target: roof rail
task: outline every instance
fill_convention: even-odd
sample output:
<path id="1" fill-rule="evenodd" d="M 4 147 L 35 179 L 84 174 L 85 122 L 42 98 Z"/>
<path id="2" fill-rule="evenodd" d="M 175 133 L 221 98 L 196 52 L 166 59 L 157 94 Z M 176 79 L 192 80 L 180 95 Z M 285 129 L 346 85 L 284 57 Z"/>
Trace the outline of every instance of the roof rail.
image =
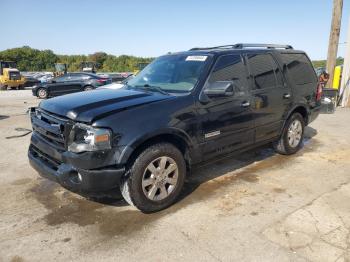
<path id="1" fill-rule="evenodd" d="M 247 48 L 260 48 L 277 49 L 292 49 L 294 48 L 290 45 L 286 45 L 270 44 L 257 44 L 243 43 L 239 43 L 234 45 L 234 48 L 238 49 Z"/>
<path id="2" fill-rule="evenodd" d="M 231 44 L 233 45 L 224 45 L 220 46 L 208 47 L 199 47 L 191 48 L 190 51 L 201 50 L 209 50 L 213 49 L 228 48 L 234 48 L 235 44 Z"/>
<path id="3" fill-rule="evenodd" d="M 257 44 L 237 43 L 239 44 L 226 45 L 210 47 L 199 47 L 191 48 L 190 51 L 203 50 L 221 49 L 234 49 L 253 48 L 259 48 L 278 49 L 292 49 L 294 48 L 290 45 L 286 45 L 268 44 Z"/>

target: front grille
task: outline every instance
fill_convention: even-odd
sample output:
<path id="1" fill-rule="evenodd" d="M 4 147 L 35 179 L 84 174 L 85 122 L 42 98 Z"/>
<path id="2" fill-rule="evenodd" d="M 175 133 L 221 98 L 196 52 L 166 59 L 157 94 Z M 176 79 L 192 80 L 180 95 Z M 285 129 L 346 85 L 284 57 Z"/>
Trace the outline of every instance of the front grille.
<path id="1" fill-rule="evenodd" d="M 46 141 L 55 147 L 59 150 L 63 151 L 66 147 L 65 148 L 66 143 L 65 142 L 67 135 L 69 131 L 69 125 L 67 125 L 68 120 L 53 115 L 37 108 L 32 114 L 32 122 L 33 132 L 34 132 Z"/>
<path id="2" fill-rule="evenodd" d="M 20 80 L 21 78 L 20 73 L 18 72 L 9 72 L 9 79 L 12 80 Z"/>
<path id="3" fill-rule="evenodd" d="M 31 145 L 29 150 L 34 157 L 38 158 L 44 162 L 45 162 L 47 166 L 48 166 L 52 169 L 56 171 L 57 171 L 58 167 L 61 163 L 41 151 L 33 145 Z"/>

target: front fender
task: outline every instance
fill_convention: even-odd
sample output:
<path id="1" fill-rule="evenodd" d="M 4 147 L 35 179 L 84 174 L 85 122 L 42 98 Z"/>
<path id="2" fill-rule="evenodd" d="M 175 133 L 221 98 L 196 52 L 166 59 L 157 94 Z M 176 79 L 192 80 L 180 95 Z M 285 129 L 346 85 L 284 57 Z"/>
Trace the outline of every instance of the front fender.
<path id="1" fill-rule="evenodd" d="M 163 136 L 168 135 L 173 136 L 185 142 L 190 152 L 190 155 L 193 150 L 193 142 L 192 140 L 186 132 L 180 129 L 176 128 L 164 128 L 156 131 L 136 138 L 127 145 L 123 149 L 117 162 L 122 165 L 126 164 L 128 160 L 134 151 L 140 146 L 147 141 Z"/>

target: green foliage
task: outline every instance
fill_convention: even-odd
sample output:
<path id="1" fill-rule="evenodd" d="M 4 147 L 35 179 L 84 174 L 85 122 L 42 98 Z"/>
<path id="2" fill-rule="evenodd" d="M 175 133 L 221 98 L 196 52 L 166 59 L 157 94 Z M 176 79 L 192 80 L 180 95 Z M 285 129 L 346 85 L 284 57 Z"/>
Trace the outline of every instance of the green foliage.
<path id="1" fill-rule="evenodd" d="M 36 49 L 33 49 L 27 46 L 23 46 L 25 47 L 19 48 L 7 49 L 7 50 L 0 52 L 0 60 L 6 60 L 13 61 L 17 62 L 17 66 L 19 70 L 24 71 L 52 71 L 53 69 L 54 63 L 56 63 L 58 59 L 58 56 L 54 54 L 51 50 L 45 50 L 41 51 Z"/>
<path id="2" fill-rule="evenodd" d="M 0 52 L 0 60 L 8 60 L 17 62 L 17 66 L 20 71 L 54 71 L 54 63 L 66 63 L 68 66 L 68 71 L 72 72 L 76 71 L 80 71 L 80 66 L 81 62 L 91 61 L 96 63 L 97 71 L 112 72 L 124 72 L 128 71 L 131 72 L 137 70 L 138 63 L 150 63 L 154 58 L 146 58 L 122 55 L 118 56 L 110 55 L 104 52 L 98 52 L 88 55 L 56 55 L 50 50 L 40 50 L 31 48 L 27 46 L 19 48 L 8 49 Z"/>
<path id="3" fill-rule="evenodd" d="M 327 60 L 314 60 L 316 61 L 312 61 L 314 67 L 316 68 L 323 67 L 325 68 L 326 66 Z M 343 65 L 344 61 L 345 60 L 341 57 L 338 57 L 336 61 L 336 65 Z"/>

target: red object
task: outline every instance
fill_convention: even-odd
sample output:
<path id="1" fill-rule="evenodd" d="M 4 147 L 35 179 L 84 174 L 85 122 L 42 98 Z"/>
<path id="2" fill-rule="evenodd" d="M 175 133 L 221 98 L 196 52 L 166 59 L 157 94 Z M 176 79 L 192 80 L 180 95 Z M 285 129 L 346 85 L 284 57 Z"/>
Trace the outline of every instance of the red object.
<path id="1" fill-rule="evenodd" d="M 101 83 L 102 84 L 103 84 L 109 79 L 103 78 L 99 79 L 97 79 L 97 82 Z"/>
<path id="2" fill-rule="evenodd" d="M 320 82 L 319 83 L 317 87 L 316 94 L 316 101 L 322 100 L 321 99 L 322 95 L 322 91 L 324 83 Z"/>

